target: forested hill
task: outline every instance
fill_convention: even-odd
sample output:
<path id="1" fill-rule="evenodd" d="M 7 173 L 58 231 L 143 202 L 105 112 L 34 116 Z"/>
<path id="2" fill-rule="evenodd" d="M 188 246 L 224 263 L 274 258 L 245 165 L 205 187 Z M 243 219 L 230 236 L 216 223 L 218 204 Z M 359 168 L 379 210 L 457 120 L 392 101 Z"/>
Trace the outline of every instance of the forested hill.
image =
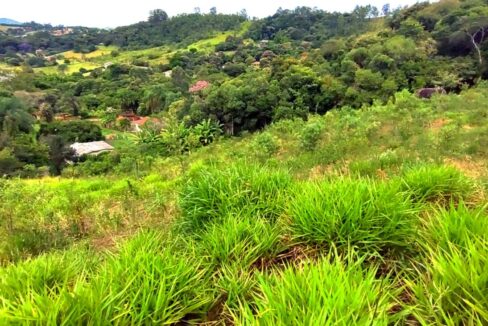
<path id="1" fill-rule="evenodd" d="M 99 44 L 112 45 L 132 49 L 173 44 L 184 42 L 188 44 L 208 37 L 215 33 L 238 29 L 241 23 L 248 18 L 241 15 L 205 14 L 186 14 L 170 17 L 163 10 L 153 10 L 147 21 L 110 30 L 94 28 L 44 25 L 33 23 L 20 24 L 14 28 L 8 28 L 0 29 L 0 55 L 20 53 L 32 53 L 40 49 L 51 54 L 71 50 L 83 53 L 91 53 Z"/>
<path id="2" fill-rule="evenodd" d="M 170 18 L 163 10 L 153 10 L 150 15 L 148 21 L 124 27 L 117 28 L 113 31 L 107 33 L 105 40 L 105 44 L 113 44 L 122 47 L 132 48 L 151 47 L 183 42 L 189 44 L 208 37 L 217 32 L 223 32 L 238 29 L 240 24 L 248 18 L 242 15 L 227 15 L 214 13 L 206 14 L 184 14 Z"/>
<path id="3" fill-rule="evenodd" d="M 0 31 L 0 148 L 7 162 L 2 174 L 23 176 L 26 165 L 35 170 L 48 166 L 55 175 L 61 173 L 65 162 L 63 149 L 78 140 L 100 140 L 104 138 L 101 128 L 109 135 L 131 131 L 131 121 L 122 117 L 134 115 L 161 122 L 140 136 L 145 150 L 157 156 L 170 155 L 174 150 L 188 152 L 195 146 L 209 145 L 208 135 L 217 129 L 234 136 L 263 129 L 269 124 L 288 119 L 308 119 L 309 114 L 324 114 L 335 108 L 360 108 L 393 101 L 397 92 L 406 90 L 414 94 L 425 87 L 430 95 L 436 92 L 458 93 L 477 84 L 488 77 L 488 2 L 477 0 L 443 0 L 435 3 L 421 3 L 402 9 L 358 7 L 350 13 L 333 13 L 302 7 L 291 10 L 280 10 L 271 17 L 250 20 L 244 12 L 234 15 L 220 15 L 213 9 L 211 13 L 182 15 L 170 18 L 163 10 L 153 10 L 147 21 L 109 31 L 79 27 L 70 28 L 31 24 L 23 26 L 34 30 L 25 35 L 17 28 Z M 160 135 L 169 124 L 175 127 L 176 143 L 170 144 Z M 193 127 L 207 135 L 194 136 L 190 132 Z M 59 157 L 49 157 L 54 146 Z M 53 121 L 61 117 L 70 121 Z"/>

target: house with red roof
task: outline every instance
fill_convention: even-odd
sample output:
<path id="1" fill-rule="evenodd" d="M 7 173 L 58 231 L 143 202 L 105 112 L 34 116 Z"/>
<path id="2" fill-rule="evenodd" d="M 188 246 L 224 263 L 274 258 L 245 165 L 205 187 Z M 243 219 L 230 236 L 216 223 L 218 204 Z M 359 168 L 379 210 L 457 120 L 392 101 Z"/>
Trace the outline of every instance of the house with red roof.
<path id="1" fill-rule="evenodd" d="M 208 88 L 210 85 L 211 84 L 207 81 L 202 80 L 198 81 L 193 85 L 189 88 L 189 92 L 192 93 L 197 93 L 203 90 Z"/>

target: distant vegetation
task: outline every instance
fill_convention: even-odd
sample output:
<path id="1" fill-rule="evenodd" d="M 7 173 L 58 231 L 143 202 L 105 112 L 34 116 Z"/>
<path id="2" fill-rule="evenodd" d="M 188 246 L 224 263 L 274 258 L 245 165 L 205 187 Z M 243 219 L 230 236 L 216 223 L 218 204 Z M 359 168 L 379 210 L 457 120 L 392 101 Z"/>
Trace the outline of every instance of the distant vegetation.
<path id="1" fill-rule="evenodd" d="M 487 2 L 445 0 L 397 9 L 363 6 L 349 13 L 333 13 L 301 7 L 261 19 L 250 19 L 245 11 L 235 15 L 218 14 L 217 10 L 169 17 L 162 9 L 152 10 L 147 21 L 110 30 L 28 24 L 0 30 L 0 325 L 115 324 L 356 325 L 389 324 L 483 325 L 488 323 L 488 194 L 488 23 Z M 97 155 L 77 155 L 72 143 L 106 141 L 108 150 Z"/>

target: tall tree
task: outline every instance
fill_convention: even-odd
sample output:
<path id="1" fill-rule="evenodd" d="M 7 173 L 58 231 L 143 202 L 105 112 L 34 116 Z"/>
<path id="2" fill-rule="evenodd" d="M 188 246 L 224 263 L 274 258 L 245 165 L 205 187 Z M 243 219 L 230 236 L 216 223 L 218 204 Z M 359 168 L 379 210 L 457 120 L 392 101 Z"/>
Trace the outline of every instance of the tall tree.
<path id="1" fill-rule="evenodd" d="M 150 11 L 150 15 L 148 21 L 151 23 L 160 23 L 168 20 L 169 17 L 167 13 L 161 9 L 155 9 Z"/>
<path id="2" fill-rule="evenodd" d="M 4 98 L 0 97 L 0 132 L 8 136 L 13 136 L 19 132 L 24 132 L 26 133 L 31 131 L 34 120 L 31 114 L 27 110 L 27 109 L 18 99 L 14 98 Z"/>

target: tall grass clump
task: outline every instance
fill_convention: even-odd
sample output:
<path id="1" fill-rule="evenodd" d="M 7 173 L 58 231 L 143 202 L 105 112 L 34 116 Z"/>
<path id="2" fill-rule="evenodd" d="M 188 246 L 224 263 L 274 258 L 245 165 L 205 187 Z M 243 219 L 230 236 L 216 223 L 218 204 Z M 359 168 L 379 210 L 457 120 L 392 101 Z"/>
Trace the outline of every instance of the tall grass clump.
<path id="1" fill-rule="evenodd" d="M 184 244 L 179 238 L 166 239 L 158 233 L 143 233 L 122 247 L 119 253 L 108 260 L 104 267 L 90 284 L 86 292 L 82 293 L 82 310 L 86 323 L 100 325 L 109 321 L 115 324 L 126 325 L 171 324 L 186 320 L 200 319 L 207 309 L 212 299 L 212 291 L 209 284 L 209 274 L 203 266 L 201 260 L 193 255 L 185 247 L 191 248 L 191 244 Z"/>
<path id="2" fill-rule="evenodd" d="M 379 280 L 376 276 L 378 270 L 374 268 L 365 269 L 362 264 L 364 259 L 349 260 L 329 256 L 315 264 L 309 262 L 303 266 L 289 267 L 282 271 L 270 275 L 262 274 L 258 275 L 258 289 L 252 301 L 241 308 L 241 314 L 235 316 L 236 324 L 241 325 L 345 325 L 389 325 L 394 318 L 388 314 L 394 305 L 393 295 L 398 291 L 392 288 L 391 281 L 387 278 Z"/>
<path id="3" fill-rule="evenodd" d="M 72 262 L 63 257 L 62 263 L 49 262 L 42 257 L 34 262 L 26 262 L 27 273 L 18 266 L 13 266 L 1 280 L 0 305 L 0 321 L 2 325 L 17 324 L 52 325 L 130 325 L 171 324 L 196 320 L 202 320 L 214 296 L 210 284 L 210 274 L 204 267 L 200 259 L 191 253 L 192 245 L 176 237 L 169 239 L 159 233 L 142 233 L 120 247 L 118 252 L 111 254 L 96 268 L 88 269 L 81 263 L 87 256 L 73 257 Z M 15 279 L 21 284 L 16 286 Z"/>
<path id="4" fill-rule="evenodd" d="M 435 166 L 426 165 L 418 167 L 412 168 L 406 171 L 403 176 L 403 188 L 411 193 L 412 199 L 416 201 L 443 202 L 453 200 L 457 201 L 470 195 L 473 190 L 473 183 L 458 170 L 456 168 L 448 166 Z"/>
<path id="5" fill-rule="evenodd" d="M 239 302 L 248 298 L 255 284 L 255 279 L 252 274 L 254 265 L 263 260 L 270 260 L 285 248 L 280 243 L 281 229 L 278 224 L 270 222 L 264 219 L 256 219 L 251 216 L 243 216 L 233 215 L 221 220 L 214 221 L 197 239 L 196 243 L 197 255 L 201 256 L 212 271 L 216 271 L 214 275 L 214 280 L 216 287 L 225 299 L 226 306 L 232 309 L 237 309 Z"/>
<path id="6" fill-rule="evenodd" d="M 101 257 L 85 249 L 76 247 L 68 251 L 59 253 L 44 254 L 36 258 L 3 268 L 0 273 L 0 325 L 22 324 L 41 325 L 52 325 L 59 324 L 60 319 L 68 318 L 70 308 L 67 303 L 76 296 L 71 296 L 80 283 L 84 285 L 101 261 Z"/>
<path id="7" fill-rule="evenodd" d="M 206 258 L 213 267 L 219 267 L 237 264 L 243 269 L 248 268 L 259 258 L 273 255 L 279 248 L 279 243 L 281 232 L 278 226 L 263 219 L 257 219 L 247 216 L 230 216 L 222 220 L 211 224 L 203 234 L 198 237 L 197 248 L 201 251 L 201 255 Z"/>
<path id="8" fill-rule="evenodd" d="M 237 164 L 223 170 L 212 167 L 194 171 L 182 189 L 179 202 L 183 217 L 183 221 L 190 230 L 199 230 L 210 221 L 223 218 L 234 214 L 265 218 L 269 220 L 274 220 L 283 212 L 287 196 L 287 191 L 292 182 L 291 177 L 287 172 L 279 171 L 256 165 Z"/>
<path id="9" fill-rule="evenodd" d="M 422 232 L 423 244 L 428 248 L 438 248 L 447 252 L 454 245 L 462 250 L 467 250 L 469 242 L 473 239 L 479 239 L 488 240 L 488 222 L 487 205 L 476 208 L 470 208 L 462 201 L 456 204 L 451 202 L 450 206 L 446 208 L 440 207 L 434 211 L 430 212 Z"/>
<path id="10" fill-rule="evenodd" d="M 409 252 L 415 249 L 416 230 L 418 219 L 410 201 L 399 190 L 398 183 L 381 183 L 370 180 L 360 179 L 339 178 L 330 181 L 314 182 L 305 182 L 296 187 L 293 198 L 289 205 L 290 227 L 293 235 L 300 241 L 330 246 L 334 245 L 341 249 L 351 246 L 356 247 L 361 253 L 368 252 L 372 254 L 401 254 Z"/>
<path id="11" fill-rule="evenodd" d="M 463 249 L 451 243 L 448 249 L 440 248 L 434 248 L 430 249 L 428 258 L 425 263 L 425 270 L 419 270 L 420 279 L 407 282 L 412 299 L 411 310 L 414 317 L 423 325 L 484 325 L 488 324 L 488 241 L 479 239 L 466 239 Z"/>

